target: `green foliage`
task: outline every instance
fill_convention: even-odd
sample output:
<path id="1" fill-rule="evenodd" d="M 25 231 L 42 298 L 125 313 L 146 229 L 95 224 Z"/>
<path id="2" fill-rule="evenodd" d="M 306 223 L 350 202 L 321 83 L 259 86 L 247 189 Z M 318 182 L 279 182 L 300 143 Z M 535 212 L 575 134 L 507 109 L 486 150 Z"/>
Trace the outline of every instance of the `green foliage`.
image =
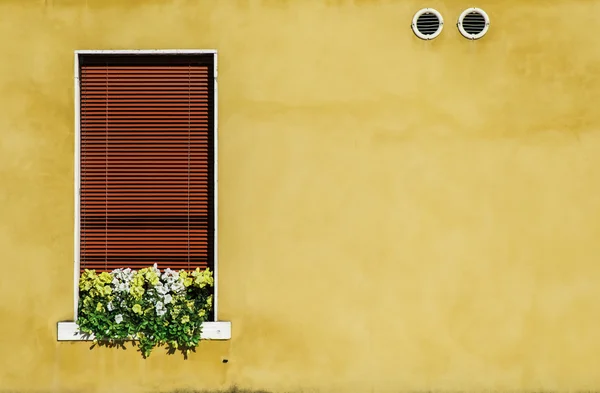
<path id="1" fill-rule="evenodd" d="M 185 356 L 199 344 L 203 322 L 207 319 L 212 308 L 212 288 L 214 284 L 212 273 L 209 269 L 202 271 L 198 269 L 190 273 L 183 271 L 178 272 L 167 269 L 161 274 L 160 270 L 155 266 L 136 271 L 129 269 L 117 269 L 110 273 L 105 272 L 98 274 L 92 270 L 87 270 L 81 275 L 79 285 L 79 314 L 77 323 L 82 334 L 94 335 L 94 343 L 105 343 L 112 345 L 137 338 L 141 355 L 147 358 L 155 347 L 166 346 L 171 353 L 179 349 Z"/>

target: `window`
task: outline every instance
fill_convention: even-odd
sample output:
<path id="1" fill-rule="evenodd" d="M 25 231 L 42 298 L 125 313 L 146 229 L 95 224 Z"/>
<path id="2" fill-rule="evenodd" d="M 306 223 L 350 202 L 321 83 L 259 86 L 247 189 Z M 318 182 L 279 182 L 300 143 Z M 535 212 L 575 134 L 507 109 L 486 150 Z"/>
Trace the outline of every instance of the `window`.
<path id="1" fill-rule="evenodd" d="M 139 268 L 158 263 L 160 268 L 187 269 L 215 267 L 215 194 L 215 80 L 214 53 L 100 53 L 79 53 L 78 64 L 79 112 L 77 223 L 76 259 L 79 271 L 86 269 L 106 271 L 124 267 Z"/>
<path id="2" fill-rule="evenodd" d="M 87 268 L 106 271 L 121 267 L 139 268 L 157 262 L 160 268 L 188 269 L 211 267 L 215 277 L 213 308 L 215 322 L 204 322 L 202 332 L 202 339 L 225 340 L 231 339 L 231 322 L 218 320 L 217 205 L 217 51 L 178 50 L 148 51 L 75 51 L 75 250 L 74 317 L 77 318 L 79 272 Z M 58 322 L 57 341 L 79 341 L 90 339 L 79 334 L 76 322 Z"/>
<path id="3" fill-rule="evenodd" d="M 202 339 L 231 339 L 231 322 L 217 321 L 218 298 L 217 231 L 217 82 L 216 51 L 167 50 L 162 51 L 79 51 L 75 53 L 76 129 L 75 170 L 75 263 L 74 313 L 77 318 L 78 284 L 80 272 L 84 269 L 107 271 L 122 267 L 139 268 L 157 263 L 159 268 L 190 269 L 211 267 L 215 277 L 213 308 L 215 322 L 204 322 Z M 58 322 L 57 333 L 59 342 L 85 340 L 79 333 L 75 322 Z"/>
<path id="4" fill-rule="evenodd" d="M 162 268 L 187 269 L 212 267 L 214 256 L 214 83 L 212 55 L 84 55 L 80 57 L 79 235 L 79 262 L 81 271 L 86 268 L 107 271 L 122 267 L 140 268 L 156 262 Z"/>

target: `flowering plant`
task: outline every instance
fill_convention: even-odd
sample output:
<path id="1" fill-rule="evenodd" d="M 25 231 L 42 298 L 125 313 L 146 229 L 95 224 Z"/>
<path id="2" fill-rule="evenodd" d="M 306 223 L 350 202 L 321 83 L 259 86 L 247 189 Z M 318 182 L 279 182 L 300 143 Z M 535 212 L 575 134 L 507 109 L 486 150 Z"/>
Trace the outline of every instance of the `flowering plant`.
<path id="1" fill-rule="evenodd" d="M 139 342 L 139 349 L 144 357 L 149 356 L 154 347 L 165 345 L 172 351 L 179 349 L 186 354 L 197 346 L 200 339 L 202 324 L 209 315 L 212 307 L 212 287 L 214 283 L 212 273 L 209 269 L 202 271 L 198 268 L 190 273 L 183 270 L 178 272 L 167 268 L 161 273 L 156 264 L 154 266 L 137 271 L 129 269 L 118 269 L 98 274 L 93 270 L 85 270 L 79 280 L 79 315 L 77 323 L 81 333 L 95 336 L 94 343 L 103 342 L 115 344 L 135 337 Z"/>

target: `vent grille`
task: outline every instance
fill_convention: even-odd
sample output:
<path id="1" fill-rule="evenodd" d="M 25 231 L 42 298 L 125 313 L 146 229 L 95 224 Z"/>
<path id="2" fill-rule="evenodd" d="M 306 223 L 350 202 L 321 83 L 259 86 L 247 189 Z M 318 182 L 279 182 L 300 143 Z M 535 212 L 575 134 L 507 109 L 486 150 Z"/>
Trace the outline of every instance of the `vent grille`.
<path id="1" fill-rule="evenodd" d="M 413 19 L 412 28 L 415 34 L 421 39 L 428 40 L 435 38 L 440 34 L 443 28 L 443 18 L 439 12 L 430 8 L 420 10 L 416 13 Z"/>
<path id="2" fill-rule="evenodd" d="M 417 29 L 422 33 L 426 35 L 431 35 L 435 33 L 439 29 L 440 23 L 438 18 L 434 14 L 430 13 L 425 13 L 418 18 L 417 23 Z"/>
<path id="3" fill-rule="evenodd" d="M 489 27 L 489 17 L 482 9 L 472 8 L 464 11 L 459 18 L 458 25 L 459 30 L 463 36 L 469 39 L 478 39 L 482 37 L 486 34 Z"/>

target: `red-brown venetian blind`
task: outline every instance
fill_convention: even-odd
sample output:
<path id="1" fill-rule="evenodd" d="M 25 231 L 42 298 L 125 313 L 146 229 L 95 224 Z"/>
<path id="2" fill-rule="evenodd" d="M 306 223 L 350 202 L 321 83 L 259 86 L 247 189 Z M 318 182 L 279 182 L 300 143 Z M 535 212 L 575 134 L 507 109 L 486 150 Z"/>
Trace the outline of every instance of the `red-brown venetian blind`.
<path id="1" fill-rule="evenodd" d="M 140 268 L 156 263 L 162 268 L 184 269 L 205 268 L 212 265 L 214 242 L 214 148 L 214 76 L 212 55 L 179 56 L 163 55 L 141 56 L 107 56 L 89 55 L 80 58 L 80 268 L 107 271 L 123 267 Z"/>

